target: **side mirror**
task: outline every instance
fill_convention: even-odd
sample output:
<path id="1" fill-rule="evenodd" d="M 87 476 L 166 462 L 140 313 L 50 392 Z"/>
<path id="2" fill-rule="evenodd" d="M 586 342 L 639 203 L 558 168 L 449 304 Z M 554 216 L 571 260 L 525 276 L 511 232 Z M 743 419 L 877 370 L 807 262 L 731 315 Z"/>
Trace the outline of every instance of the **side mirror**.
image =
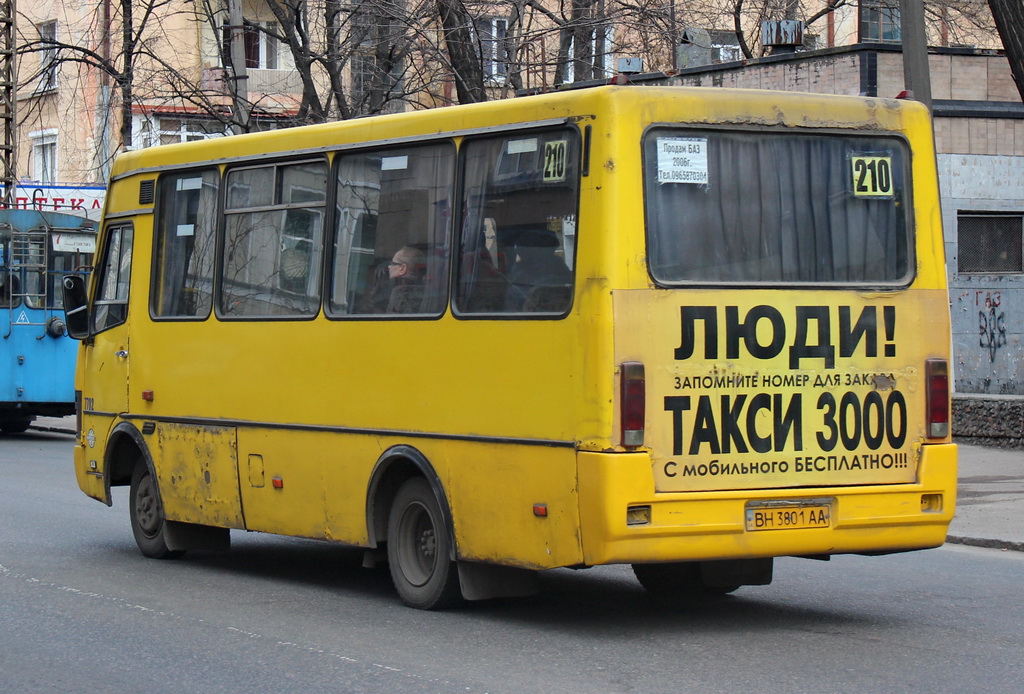
<path id="1" fill-rule="evenodd" d="M 65 313 L 65 319 L 68 334 L 73 338 L 79 340 L 84 340 L 90 337 L 88 303 L 88 299 L 85 278 L 80 275 L 65 275 L 62 283 L 63 295 L 63 302 Z"/>

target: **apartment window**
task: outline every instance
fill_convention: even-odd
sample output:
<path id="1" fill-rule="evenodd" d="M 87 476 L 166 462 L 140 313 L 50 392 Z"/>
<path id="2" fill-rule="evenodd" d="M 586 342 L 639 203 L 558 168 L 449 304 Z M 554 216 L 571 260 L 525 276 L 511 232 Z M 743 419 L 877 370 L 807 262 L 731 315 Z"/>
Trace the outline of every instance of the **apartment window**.
<path id="1" fill-rule="evenodd" d="M 899 5 L 893 0 L 861 0 L 859 11 L 860 15 L 860 42 L 901 43 L 901 30 Z"/>
<path id="2" fill-rule="evenodd" d="M 278 25 L 274 22 L 264 22 L 244 20 L 243 38 L 245 51 L 246 68 L 253 69 L 280 69 L 280 43 L 275 36 L 279 33 Z M 222 30 L 223 44 L 223 54 L 225 62 L 230 62 L 230 52 L 231 32 L 226 24 Z"/>
<path id="3" fill-rule="evenodd" d="M 506 61 L 505 45 L 504 43 L 507 37 L 508 21 L 504 18 L 490 17 L 475 20 L 476 32 L 481 45 L 483 70 L 485 79 L 500 81 L 504 79 L 508 72 L 508 65 Z"/>
<path id="4" fill-rule="evenodd" d="M 575 37 L 571 40 L 568 55 L 568 63 L 566 67 L 566 82 L 590 79 L 600 79 L 614 74 L 613 63 L 614 53 L 612 49 L 614 38 L 614 27 L 610 25 L 601 25 L 593 29 L 588 42 L 577 47 Z M 586 69 L 585 73 L 581 75 L 576 75 L 576 67 L 581 62 Z"/>
<path id="5" fill-rule="evenodd" d="M 959 213 L 957 221 L 957 236 L 958 240 L 957 257 L 957 273 L 1024 273 L 1024 248 L 1021 243 L 1024 238 L 1024 216 L 1017 214 L 993 214 Z"/>
<path id="6" fill-rule="evenodd" d="M 53 183 L 57 181 L 57 129 L 48 130 L 29 133 L 31 144 L 31 152 L 34 180 L 43 183 Z"/>
<path id="7" fill-rule="evenodd" d="M 376 56 L 370 53 L 359 52 L 352 55 L 350 62 L 352 81 L 351 95 L 357 110 L 361 115 L 373 112 L 395 113 L 403 110 L 404 104 L 402 99 L 404 86 L 403 82 L 404 64 L 400 61 L 393 65 L 391 70 L 387 73 L 381 68 Z M 379 90 L 379 101 L 374 100 L 374 90 Z"/>
<path id="8" fill-rule="evenodd" d="M 194 118 L 185 118 L 150 115 L 135 117 L 133 132 L 136 149 L 166 144 L 194 141 L 219 137 L 225 135 L 225 125 L 217 121 Z"/>
<path id="9" fill-rule="evenodd" d="M 55 44 L 57 39 L 57 23 L 54 19 L 38 24 L 37 28 L 39 39 L 42 44 L 42 49 L 39 53 L 40 64 L 39 69 L 39 91 L 54 90 L 57 86 L 57 49 Z"/>

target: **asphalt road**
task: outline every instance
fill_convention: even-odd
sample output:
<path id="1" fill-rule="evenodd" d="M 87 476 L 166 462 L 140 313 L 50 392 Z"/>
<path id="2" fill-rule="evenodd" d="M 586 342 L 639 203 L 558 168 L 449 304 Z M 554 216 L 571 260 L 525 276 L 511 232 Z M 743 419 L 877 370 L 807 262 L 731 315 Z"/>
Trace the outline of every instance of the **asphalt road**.
<path id="1" fill-rule="evenodd" d="M 71 466 L 71 437 L 40 432 L 0 439 L 0 688 L 5 692 L 463 692 L 476 693 L 751 692 L 1020 692 L 1024 681 L 1024 553 L 956 546 L 890 557 L 841 557 L 829 562 L 779 559 L 773 586 L 746 589 L 698 610 L 667 606 L 647 597 L 625 566 L 544 574 L 540 597 L 473 604 L 450 612 L 426 613 L 403 607 L 394 595 L 385 570 L 359 569 L 360 553 L 316 542 L 234 532 L 229 554 L 193 553 L 178 561 L 145 560 L 137 551 L 130 531 L 123 488 L 110 509 L 78 492 Z"/>

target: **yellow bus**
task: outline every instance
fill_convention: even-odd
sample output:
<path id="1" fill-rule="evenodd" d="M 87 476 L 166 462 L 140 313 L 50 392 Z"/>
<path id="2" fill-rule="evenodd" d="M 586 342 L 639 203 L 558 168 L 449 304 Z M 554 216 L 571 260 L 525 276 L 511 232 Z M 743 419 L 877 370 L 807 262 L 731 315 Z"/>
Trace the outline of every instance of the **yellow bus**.
<path id="1" fill-rule="evenodd" d="M 419 609 L 534 591 L 539 570 L 630 563 L 642 586 L 657 594 L 699 597 L 770 582 L 774 557 L 888 553 L 941 546 L 955 507 L 956 451 L 949 432 L 949 318 L 934 150 L 928 111 L 910 101 L 702 88 L 610 86 L 542 96 L 363 119 L 142 150 L 120 155 L 112 173 L 92 280 L 66 279 L 69 328 L 82 341 L 77 378 L 80 421 L 74 468 L 82 491 L 110 506 L 112 486 L 128 484 L 130 521 L 143 554 L 165 558 L 193 548 L 226 548 L 230 529 L 321 539 L 366 549 L 367 562 L 386 561 L 401 600 Z"/>

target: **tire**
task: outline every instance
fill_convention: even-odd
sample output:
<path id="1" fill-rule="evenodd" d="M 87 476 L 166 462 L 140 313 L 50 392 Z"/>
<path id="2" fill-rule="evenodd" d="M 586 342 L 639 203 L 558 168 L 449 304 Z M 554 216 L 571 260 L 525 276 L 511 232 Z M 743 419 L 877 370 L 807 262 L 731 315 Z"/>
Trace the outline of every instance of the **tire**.
<path id="1" fill-rule="evenodd" d="M 22 433 L 28 430 L 34 418 L 32 417 L 25 418 L 20 418 L 0 420 L 0 432 L 7 434 L 11 434 Z"/>
<path id="2" fill-rule="evenodd" d="M 408 606 L 425 610 L 443 609 L 458 604 L 462 599 L 456 563 L 451 560 L 452 550 L 451 534 L 440 506 L 430 486 L 424 478 L 416 477 L 408 480 L 399 488 L 389 514 L 387 552 L 392 581 L 400 597 Z"/>
<path id="3" fill-rule="evenodd" d="M 657 597 L 695 603 L 709 597 L 726 595 L 738 589 L 740 585 L 716 586 L 707 586 L 702 579 L 700 563 L 694 562 L 682 562 L 680 563 L 654 564 L 633 564 L 632 568 L 635 576 L 648 593 Z"/>
<path id="4" fill-rule="evenodd" d="M 172 559 L 182 555 L 183 551 L 169 549 L 165 540 L 165 532 L 166 520 L 160 500 L 157 485 L 144 461 L 140 459 L 135 462 L 130 488 L 129 509 L 132 530 L 138 546 L 144 556 L 157 559 Z"/>

